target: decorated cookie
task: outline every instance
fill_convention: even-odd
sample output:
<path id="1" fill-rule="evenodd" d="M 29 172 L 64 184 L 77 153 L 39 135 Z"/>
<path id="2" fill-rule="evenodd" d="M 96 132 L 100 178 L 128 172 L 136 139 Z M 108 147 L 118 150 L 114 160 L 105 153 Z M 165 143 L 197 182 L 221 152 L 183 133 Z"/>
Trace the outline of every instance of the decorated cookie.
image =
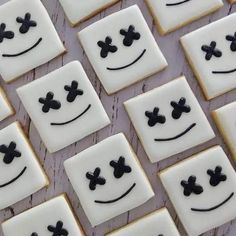
<path id="1" fill-rule="evenodd" d="M 164 186 L 175 208 L 180 219 L 189 235 L 199 235 L 209 230 L 217 227 L 235 218 L 236 216 L 236 174 L 227 157 L 220 146 L 216 146 L 209 149 L 175 165 L 161 172 L 159 175 Z"/>
<path id="2" fill-rule="evenodd" d="M 163 69 L 168 65 L 160 50 L 142 14 L 137 5 L 135 5 L 115 13 L 93 24 L 81 31 L 78 35 L 84 49 L 95 71 L 108 94 L 114 93 L 134 83 Z"/>
<path id="3" fill-rule="evenodd" d="M 9 82 L 29 71 L 51 60 L 65 51 L 64 47 L 58 36 L 47 12 L 40 0 L 12 0 L 0 6 L 0 74 L 6 82 Z"/>
<path id="4" fill-rule="evenodd" d="M 14 110 L 10 103 L 9 102 L 7 98 L 5 93 L 1 87 L 0 88 L 0 121 L 1 121 L 10 116 L 14 114 Z"/>
<path id="5" fill-rule="evenodd" d="M 136 236 L 140 235 L 147 236 L 180 236 L 180 235 L 171 217 L 166 208 L 163 208 L 152 213 L 121 228 L 109 234 L 106 235 L 109 236 Z"/>
<path id="6" fill-rule="evenodd" d="M 73 187 L 79 198 L 81 204 L 89 220 L 93 226 L 100 224 L 112 218 L 130 210 L 144 203 L 154 196 L 154 193 L 146 176 L 138 160 L 125 137 L 122 133 L 112 136 L 65 161 L 64 165 L 67 174 Z"/>
<path id="7" fill-rule="evenodd" d="M 219 129 L 233 156 L 236 162 L 236 102 L 233 102 L 233 103 L 226 105 L 212 112 L 213 117 Z"/>
<path id="8" fill-rule="evenodd" d="M 97 1 L 91 0 L 85 0 L 87 1 L 79 0 L 59 0 L 66 14 L 66 15 L 70 22 L 72 26 L 74 26 L 80 22 L 81 22 L 95 15 L 106 8 L 114 4 L 120 0 L 95 0 Z"/>
<path id="9" fill-rule="evenodd" d="M 50 152 L 55 152 L 67 146 L 104 127 L 110 123 L 109 119 L 98 97 L 84 71 L 81 65 L 78 61 L 74 61 L 51 73 L 18 89 L 17 92 L 22 102 L 34 123 L 45 145 Z"/>
<path id="10" fill-rule="evenodd" d="M 192 22 L 200 18 L 217 10 L 223 6 L 222 0 L 165 0 L 145 0 L 156 22 L 158 31 L 162 34 L 166 34 Z"/>
<path id="11" fill-rule="evenodd" d="M 81 228 L 78 224 L 72 212 L 71 208 L 67 199 L 65 195 L 61 195 L 40 205 L 35 207 L 20 214 L 6 221 L 2 224 L 2 228 L 5 236 L 66 236 L 84 236 Z"/>
<path id="12" fill-rule="evenodd" d="M 207 99 L 211 99 L 235 88 L 236 88 L 236 63 L 234 62 L 236 57 L 236 33 L 234 23 L 236 20 L 236 14 L 231 14 L 233 15 L 228 16 L 201 28 L 193 32 L 186 35 L 181 38 L 181 42 L 182 44 L 188 59 L 193 69 Z"/>
<path id="13" fill-rule="evenodd" d="M 39 163 L 34 152 L 31 147 L 22 130 L 18 122 L 16 122 L 1 130 L 0 131 L 0 197 L 0 210 L 5 208 L 29 196 L 47 185 L 48 185 L 48 180 Z"/>
<path id="14" fill-rule="evenodd" d="M 156 162 L 203 143 L 215 137 L 214 133 L 198 102 L 184 77 L 181 77 L 171 82 L 146 93 L 138 96 L 129 100 L 124 103 L 125 107 L 142 143 L 146 152 L 149 157 L 151 162 Z"/>

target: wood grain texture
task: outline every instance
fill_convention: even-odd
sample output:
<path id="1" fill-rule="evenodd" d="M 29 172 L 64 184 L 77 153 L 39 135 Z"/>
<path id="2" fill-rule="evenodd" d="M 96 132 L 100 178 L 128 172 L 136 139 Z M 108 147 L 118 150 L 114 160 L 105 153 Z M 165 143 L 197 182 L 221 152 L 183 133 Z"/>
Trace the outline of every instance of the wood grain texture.
<path id="1" fill-rule="evenodd" d="M 124 0 L 87 21 L 75 28 L 71 28 L 58 1 L 59 0 L 42 0 L 49 13 L 56 28 L 68 51 L 68 53 L 32 71 L 11 84 L 7 85 L 0 79 L 0 85 L 4 87 L 16 111 L 16 115 L 5 121 L 0 124 L 1 129 L 15 120 L 19 120 L 22 124 L 26 133 L 29 137 L 36 151 L 51 182 L 49 189 L 44 189 L 16 204 L 4 210 L 0 211 L 0 222 L 5 220 L 49 199 L 63 192 L 67 193 L 75 211 L 85 231 L 87 236 L 101 236 L 110 231 L 126 224 L 154 210 L 164 206 L 168 208 L 176 223 L 182 235 L 186 235 L 180 222 L 157 176 L 157 172 L 168 166 L 193 154 L 213 145 L 218 144 L 222 145 L 224 149 L 231 159 L 229 152 L 224 143 L 210 116 L 210 111 L 220 107 L 223 105 L 236 100 L 236 92 L 232 91 L 209 102 L 205 100 L 198 84 L 191 70 L 184 57 L 182 49 L 179 43 L 179 38 L 183 35 L 211 22 L 216 20 L 236 11 L 236 5 L 231 5 L 224 1 L 225 5 L 221 10 L 164 37 L 162 37 L 157 33 L 151 16 L 143 0 Z M 147 174 L 156 194 L 155 198 L 143 205 L 129 212 L 123 214 L 95 228 L 91 227 L 85 215 L 76 195 L 71 186 L 66 176 L 63 166 L 63 162 L 68 158 L 111 135 L 120 132 L 124 132 L 131 143 L 140 160 L 141 163 Z M 77 60 L 81 61 L 111 120 L 112 124 L 104 129 L 74 144 L 55 154 L 49 154 L 45 148 L 34 126 L 20 102 L 16 92 L 16 88 L 40 77 L 73 60 Z M 155 37 L 169 64 L 167 69 L 112 96 L 107 96 L 95 74 L 85 54 L 77 40 L 76 33 L 80 30 L 103 17 L 135 3 L 139 5 Z M 175 156 L 156 164 L 151 164 L 148 159 L 142 147 L 123 107 L 123 102 L 130 98 L 166 83 L 182 74 L 185 74 L 189 83 L 205 112 L 218 137 L 209 142 Z M 236 236 L 236 220 L 203 235 L 205 236 Z M 0 0 L 1 4 L 7 0 Z M 0 229 L 0 235 L 3 235 Z"/>

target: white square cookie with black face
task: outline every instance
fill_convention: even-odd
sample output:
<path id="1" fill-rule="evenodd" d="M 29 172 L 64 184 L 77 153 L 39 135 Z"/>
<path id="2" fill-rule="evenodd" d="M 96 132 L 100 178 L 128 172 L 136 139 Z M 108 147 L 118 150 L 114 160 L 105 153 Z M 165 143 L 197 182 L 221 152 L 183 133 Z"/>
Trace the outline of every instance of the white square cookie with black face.
<path id="1" fill-rule="evenodd" d="M 29 196 L 47 185 L 48 185 L 48 180 L 38 161 L 36 156 L 24 134 L 18 122 L 15 122 L 0 131 L 0 197 L 0 210 L 5 208 Z"/>
<path id="2" fill-rule="evenodd" d="M 135 5 L 115 13 L 87 27 L 78 34 L 81 43 L 96 73 L 108 94 L 112 94 L 163 69 L 168 65 L 158 46 L 142 14 L 137 5 Z"/>
<path id="3" fill-rule="evenodd" d="M 148 6 L 156 22 L 158 30 L 162 34 L 166 34 L 179 28 L 200 18 L 217 10 L 224 5 L 223 4 L 222 0 L 166 0 L 146 0 Z"/>
<path id="4" fill-rule="evenodd" d="M 65 169 L 72 185 L 79 198 L 81 204 L 92 226 L 95 226 L 143 204 L 155 195 L 146 176 L 136 156 L 130 146 L 124 135 L 122 133 L 112 136 L 69 159 L 64 162 Z"/>
<path id="5" fill-rule="evenodd" d="M 5 93 L 1 87 L 0 88 L 0 121 L 1 121 L 14 114 L 14 110 L 13 108 L 9 102 L 7 98 Z"/>
<path id="6" fill-rule="evenodd" d="M 109 236 L 135 236 L 139 235 L 148 236 L 180 236 L 180 235 L 168 211 L 166 208 L 163 208 L 145 216 L 109 234 L 106 235 Z"/>
<path id="7" fill-rule="evenodd" d="M 103 128 L 108 125 L 110 121 L 96 93 L 82 67 L 78 61 L 74 61 L 47 75 L 18 89 L 17 92 L 24 106 L 35 125 L 45 145 L 50 152 L 55 152 Z"/>
<path id="8" fill-rule="evenodd" d="M 208 100 L 225 93 L 235 88 L 236 88 L 236 81 L 235 77 L 236 73 L 236 65 L 235 61 L 236 55 L 236 33 L 234 23 L 236 20 L 236 14 L 233 14 L 212 23 L 182 37 L 181 42 L 190 63 L 202 88 L 205 95 Z"/>
<path id="9" fill-rule="evenodd" d="M 52 236 L 84 236 L 81 228 L 78 224 L 73 214 L 70 206 L 67 199 L 65 195 L 61 195 L 33 208 L 26 211 L 2 223 L 2 227 L 4 236 Z"/>
<path id="10" fill-rule="evenodd" d="M 112 5 L 119 1 L 120 0 L 95 0 L 97 1 L 91 0 L 85 0 L 87 1 L 79 0 L 59 0 L 64 10 L 66 15 L 70 22 L 72 26 L 74 26 L 80 22 L 81 22 L 89 18 L 98 13 L 104 9 L 107 8 Z"/>
<path id="11" fill-rule="evenodd" d="M 65 51 L 64 47 L 58 36 L 56 31 L 46 10 L 40 0 L 12 0 L 0 6 L 0 74 L 7 83 L 15 79 L 29 71 L 51 60 Z"/>
<path id="12" fill-rule="evenodd" d="M 170 167 L 160 173 L 159 175 L 173 205 L 188 234 L 195 236 L 217 227 L 229 221 L 233 220 L 236 216 L 236 174 L 227 157 L 220 146 L 215 146 Z"/>
<path id="13" fill-rule="evenodd" d="M 208 121 L 197 100 L 187 82 L 185 77 L 181 77 L 164 85 L 129 100 L 124 103 L 125 107 L 143 146 L 151 162 L 156 162 L 176 154 L 203 143 L 215 137 L 214 133 Z"/>

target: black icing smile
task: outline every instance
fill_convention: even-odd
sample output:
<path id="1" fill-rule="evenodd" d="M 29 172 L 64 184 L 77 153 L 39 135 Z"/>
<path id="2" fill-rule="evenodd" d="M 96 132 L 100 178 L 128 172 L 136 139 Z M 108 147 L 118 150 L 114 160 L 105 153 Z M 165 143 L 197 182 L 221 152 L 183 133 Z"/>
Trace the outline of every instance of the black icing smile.
<path id="1" fill-rule="evenodd" d="M 158 138 L 154 139 L 154 140 L 158 142 L 171 141 L 177 139 L 181 137 L 187 133 L 193 128 L 196 126 L 196 123 L 194 123 L 191 125 L 185 130 L 181 133 L 173 137 L 168 138 L 156 139 Z"/>
<path id="2" fill-rule="evenodd" d="M 108 204 L 116 202 L 120 200 L 129 194 L 133 189 L 136 185 L 136 183 L 134 183 L 126 192 L 119 197 L 114 199 L 105 201 L 97 200 L 93 201 L 96 203 L 104 204 Z"/>
<path id="3" fill-rule="evenodd" d="M 27 53 L 32 50 L 40 44 L 42 40 L 42 38 L 39 38 L 38 40 L 34 45 L 27 49 L 21 52 L 14 54 L 2 54 L 2 57 L 17 57 Z"/>
<path id="4" fill-rule="evenodd" d="M 111 70 L 112 71 L 117 70 L 121 70 L 129 67 L 133 65 L 137 62 L 143 57 L 146 52 L 146 49 L 144 49 L 140 55 L 132 62 L 124 66 L 118 67 L 113 68 L 107 67 L 107 70 Z"/>
<path id="5" fill-rule="evenodd" d="M 220 207 L 226 203 L 234 196 L 234 192 L 232 192 L 225 200 L 217 205 L 210 208 L 201 208 L 203 209 L 199 208 L 191 208 L 192 211 L 205 212 L 211 211 L 216 209 Z"/>
<path id="6" fill-rule="evenodd" d="M 60 126 L 68 124 L 76 120 L 82 116 L 91 108 L 91 104 L 88 105 L 88 106 L 84 111 L 74 118 L 68 121 L 59 123 L 51 123 L 52 126 Z"/>
<path id="7" fill-rule="evenodd" d="M 28 167 L 24 167 L 22 171 L 14 178 L 8 182 L 0 185 L 0 189 L 1 188 L 5 187 L 11 184 L 20 178 L 25 172 L 27 168 Z"/>
<path id="8" fill-rule="evenodd" d="M 236 68 L 234 68 L 234 69 L 222 71 L 212 71 L 213 74 L 228 74 L 236 72 Z"/>
<path id="9" fill-rule="evenodd" d="M 190 1 L 191 0 L 183 0 L 183 1 L 172 3 L 166 4 L 166 6 L 174 6 L 183 4 Z"/>

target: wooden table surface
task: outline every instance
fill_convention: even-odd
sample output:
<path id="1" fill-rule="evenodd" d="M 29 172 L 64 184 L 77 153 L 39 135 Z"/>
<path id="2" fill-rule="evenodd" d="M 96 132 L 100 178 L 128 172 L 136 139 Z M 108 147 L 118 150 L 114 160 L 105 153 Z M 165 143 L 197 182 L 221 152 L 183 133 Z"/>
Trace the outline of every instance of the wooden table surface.
<path id="1" fill-rule="evenodd" d="M 206 101 L 198 84 L 191 70 L 184 57 L 182 49 L 179 43 L 179 38 L 183 35 L 211 22 L 221 18 L 236 11 L 236 4 L 231 6 L 224 0 L 225 6 L 215 13 L 205 17 L 177 31 L 166 36 L 162 37 L 157 33 L 153 20 L 143 0 L 122 0 L 117 4 L 94 17 L 75 28 L 70 27 L 61 7 L 58 0 L 41 0 L 47 9 L 58 32 L 68 51 L 66 54 L 28 73 L 11 84 L 7 85 L 0 78 L 0 85 L 4 87 L 16 111 L 16 115 L 0 123 L 0 128 L 4 127 L 16 120 L 20 121 L 29 137 L 36 151 L 51 182 L 49 188 L 45 188 L 33 195 L 4 210 L 0 211 L 0 222 L 5 220 L 47 200 L 63 192 L 67 193 L 75 211 L 85 231 L 86 235 L 91 236 L 101 236 L 110 231 L 126 224 L 156 209 L 166 206 L 169 210 L 177 225 L 182 235 L 186 235 L 180 222 L 157 176 L 157 172 L 170 165 L 191 155 L 216 144 L 221 144 L 231 160 L 229 152 L 224 144 L 220 135 L 210 115 L 210 111 L 220 107 L 223 105 L 236 100 L 236 92 L 232 91 L 209 102 Z M 63 166 L 63 162 L 70 157 L 111 135 L 119 132 L 124 132 L 132 145 L 140 160 L 142 165 L 146 172 L 156 194 L 156 196 L 145 204 L 133 210 L 123 214 L 109 221 L 94 228 L 92 228 L 87 219 L 76 195 L 66 176 Z M 16 88 L 40 77 L 73 60 L 79 60 L 83 65 L 107 112 L 112 122 L 110 126 L 74 144 L 55 154 L 49 154 L 42 142 L 33 124 L 29 118 L 16 93 Z M 159 45 L 167 60 L 169 65 L 166 70 L 121 91 L 113 96 L 109 96 L 105 93 L 76 37 L 77 32 L 92 23 L 110 14 L 134 4 L 138 4 L 144 15 Z M 197 147 L 187 151 L 156 164 L 150 163 L 125 111 L 123 106 L 123 102 L 130 98 L 166 83 L 182 74 L 185 74 L 189 83 L 205 112 L 217 135 L 217 138 Z M 203 235 L 205 236 L 236 236 L 236 220 Z M 0 0 L 1 4 L 7 0 Z M 4 235 L 0 229 L 0 236 Z"/>

